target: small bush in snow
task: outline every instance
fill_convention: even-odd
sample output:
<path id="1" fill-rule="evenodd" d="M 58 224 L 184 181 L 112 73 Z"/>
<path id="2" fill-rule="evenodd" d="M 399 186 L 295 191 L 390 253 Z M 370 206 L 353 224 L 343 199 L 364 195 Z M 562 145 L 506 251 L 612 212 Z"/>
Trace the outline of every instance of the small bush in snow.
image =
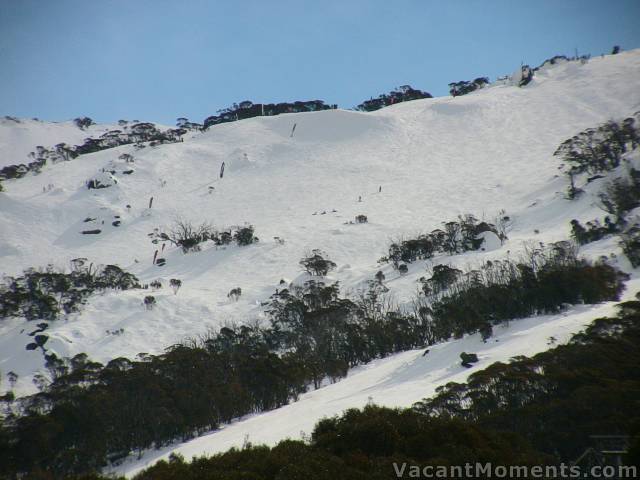
<path id="1" fill-rule="evenodd" d="M 172 289 L 175 295 L 180 288 L 182 284 L 182 281 L 178 279 L 173 278 L 171 279 L 170 280 L 170 286 Z"/>
<path id="2" fill-rule="evenodd" d="M 461 361 L 461 365 L 467 368 L 471 367 L 473 363 L 477 363 L 479 361 L 477 355 L 474 353 L 470 353 L 462 352 L 460 355 Z"/>
<path id="3" fill-rule="evenodd" d="M 254 235 L 254 227 L 250 225 L 249 226 L 241 227 L 235 232 L 234 237 L 236 243 L 240 246 L 246 246 L 251 244 L 257 242 L 257 238 Z"/>
<path id="4" fill-rule="evenodd" d="M 108 188 L 118 183 L 117 179 L 109 172 L 101 172 L 100 174 L 96 175 L 96 177 L 91 179 L 86 182 L 87 189 L 99 189 Z"/>
<path id="5" fill-rule="evenodd" d="M 148 295 L 150 296 L 145 296 L 144 301 L 145 308 L 148 310 L 151 310 L 156 304 L 156 300 L 154 296 Z"/>
<path id="6" fill-rule="evenodd" d="M 238 301 L 238 300 L 242 293 L 242 291 L 240 287 L 238 287 L 231 290 L 230 291 L 227 296 L 229 298 L 233 300 L 234 301 Z"/>
<path id="7" fill-rule="evenodd" d="M 221 231 L 223 232 L 218 232 L 214 235 L 212 239 L 217 246 L 222 246 L 229 245 L 233 240 L 233 233 L 230 231 Z"/>

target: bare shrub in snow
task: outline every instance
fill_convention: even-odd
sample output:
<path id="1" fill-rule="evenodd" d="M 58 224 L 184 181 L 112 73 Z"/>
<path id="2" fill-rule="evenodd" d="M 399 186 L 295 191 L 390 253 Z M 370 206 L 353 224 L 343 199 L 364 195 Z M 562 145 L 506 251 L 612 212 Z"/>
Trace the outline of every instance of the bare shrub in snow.
<path id="1" fill-rule="evenodd" d="M 210 239 L 214 233 L 213 227 L 207 222 L 197 225 L 183 219 L 179 219 L 174 224 L 168 234 L 160 234 L 161 238 L 165 239 L 177 246 L 181 248 L 184 253 L 200 251 L 200 244 Z"/>

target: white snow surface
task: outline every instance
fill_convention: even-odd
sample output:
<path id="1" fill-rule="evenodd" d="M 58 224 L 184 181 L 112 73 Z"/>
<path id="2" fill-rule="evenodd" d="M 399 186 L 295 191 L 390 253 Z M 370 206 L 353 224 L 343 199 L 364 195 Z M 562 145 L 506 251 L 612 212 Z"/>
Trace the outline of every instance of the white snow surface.
<path id="1" fill-rule="evenodd" d="M 28 158 L 28 154 L 35 151 L 37 146 L 48 148 L 60 143 L 65 143 L 69 145 L 81 145 L 87 137 L 98 137 L 109 130 L 120 128 L 116 125 L 102 124 L 94 124 L 83 130 L 76 126 L 73 121 L 57 122 L 47 122 L 34 119 L 18 119 L 14 117 L 0 117 L 0 168 L 9 165 L 28 163 L 34 160 Z"/>
<path id="2" fill-rule="evenodd" d="M 44 167 L 40 174 L 4 182 L 5 192 L 0 194 L 0 273 L 17 276 L 24 268 L 52 265 L 69 270 L 69 260 L 83 256 L 96 264 L 117 264 L 138 276 L 144 284 L 160 278 L 165 286 L 155 293 L 157 307 L 146 311 L 141 301 L 149 290 L 110 291 L 92 296 L 82 310 L 50 323 L 48 349 L 63 357 L 83 352 L 103 363 L 120 356 L 133 358 L 140 352 L 155 353 L 186 338 L 204 334 L 208 328 L 265 316 L 260 303 L 273 294 L 281 279 L 304 282 L 298 261 L 313 248 L 323 249 L 338 266 L 328 280 L 339 281 L 343 292 L 355 292 L 381 268 L 388 288 L 401 305 L 408 305 L 417 292 L 417 281 L 432 264 L 447 263 L 464 269 L 486 260 L 516 255 L 526 241 L 549 242 L 568 239 L 570 219 L 587 220 L 604 217 L 595 197 L 604 179 L 590 183 L 580 200 L 565 200 L 566 181 L 553 154 L 559 143 L 584 129 L 640 111 L 640 49 L 581 62 L 566 62 L 539 71 L 525 88 L 497 84 L 458 98 L 445 97 L 406 102 L 371 113 L 337 110 L 255 118 L 213 127 L 206 132 L 185 134 L 184 142 L 140 149 L 126 145 Z M 253 443 L 271 443 L 309 431 L 318 419 L 371 400 L 382 405 L 410 405 L 447 381 L 463 381 L 470 372 L 494 362 L 545 350 L 550 335 L 562 342 L 596 317 L 610 313 L 613 305 L 577 306 L 561 315 L 524 319 L 496 329 L 496 337 L 485 345 L 475 336 L 435 346 L 425 358 L 420 351 L 405 352 L 356 369 L 345 380 L 304 395 L 298 403 L 248 418 L 176 448 L 186 455 L 216 452 L 241 443 L 247 433 Z M 466 212 L 491 222 L 502 208 L 515 222 L 505 245 L 487 235 L 484 250 L 409 264 L 409 274 L 401 276 L 389 266 L 376 263 L 393 239 L 428 232 Z M 224 227 L 252 223 L 261 242 L 250 246 L 218 248 L 206 243 L 201 252 L 186 254 L 167 244 L 164 268 L 151 264 L 155 249 L 148 236 L 155 228 L 168 228 L 178 218 Z M 0 119 L 0 165 L 26 162 L 26 154 L 38 145 L 49 147 L 61 142 L 76 144 L 113 126 L 95 125 L 93 134 L 79 129 L 71 122 L 53 123 Z M 33 375 L 44 369 L 42 352 L 24 350 L 35 324 L 14 318 L 0 320 L 0 372 L 18 372 L 17 395 L 34 392 Z M 594 259 L 605 254 L 629 272 L 630 268 L 614 238 L 589 245 L 582 253 Z M 115 170 L 116 185 L 98 190 L 88 190 L 85 183 L 104 169 Z M 169 453 L 168 449 L 147 453 L 141 460 L 125 463 L 118 471 L 129 474 Z M 482 362 L 468 370 L 459 366 L 458 355 L 463 350 L 477 352 Z M 243 294 L 237 302 L 227 299 L 228 291 L 241 286 Z M 177 296 L 168 287 L 170 277 L 183 280 Z M 120 165 L 118 155 L 132 153 L 135 163 Z M 88 225 L 103 230 L 100 235 L 81 235 Z M 635 275 L 626 292 L 629 296 L 639 288 Z M 367 224 L 352 224 L 358 214 L 368 215 Z M 218 178 L 222 161 L 226 164 L 224 178 Z M 121 226 L 112 226 L 114 216 L 120 216 Z M 106 333 L 124 329 L 121 335 Z M 0 392 L 9 388 L 4 380 Z"/>

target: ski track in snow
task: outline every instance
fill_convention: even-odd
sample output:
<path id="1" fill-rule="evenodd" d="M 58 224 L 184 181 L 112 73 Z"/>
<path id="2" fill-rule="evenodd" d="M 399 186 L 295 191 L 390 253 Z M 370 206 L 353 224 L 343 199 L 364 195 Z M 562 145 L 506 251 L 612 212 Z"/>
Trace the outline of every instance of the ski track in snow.
<path id="1" fill-rule="evenodd" d="M 85 257 L 96 264 L 117 264 L 138 276 L 143 283 L 162 278 L 165 287 L 156 293 L 157 307 L 147 312 L 142 305 L 146 290 L 96 293 L 80 311 L 49 324 L 47 348 L 64 357 L 84 352 L 103 363 L 120 356 L 133 358 L 139 353 L 160 353 L 168 346 L 226 323 L 264 317 L 260 303 L 273 294 L 281 279 L 300 278 L 299 259 L 312 248 L 322 248 L 338 266 L 329 279 L 340 281 L 343 293 L 356 291 L 381 268 L 389 289 L 401 305 L 408 305 L 416 292 L 418 279 L 430 264 L 444 263 L 463 268 L 491 259 L 517 255 L 526 241 L 552 242 L 569 238 L 569 219 L 584 221 L 605 216 L 595 202 L 601 179 L 586 186 L 587 194 L 574 202 L 563 199 L 567 184 L 552 153 L 561 142 L 582 130 L 640 111 L 640 50 L 590 60 L 585 66 L 573 61 L 542 70 L 524 89 L 500 84 L 457 98 L 446 97 L 405 102 L 371 113 L 336 110 L 255 118 L 213 127 L 204 133 L 186 133 L 184 142 L 140 149 L 129 145 L 82 156 L 74 160 L 44 167 L 41 174 L 3 183 L 8 193 L 0 193 L 0 272 L 14 276 L 26 268 L 50 264 L 68 269 L 71 258 Z M 612 312 L 608 304 L 575 307 L 563 314 L 514 321 L 508 328 L 496 328 L 496 336 L 485 345 L 475 336 L 438 345 L 423 359 L 421 351 L 405 352 L 353 370 L 346 379 L 302 396 L 298 403 L 246 418 L 176 448 L 187 456 L 223 450 L 242 443 L 246 434 L 252 443 L 271 443 L 309 431 L 318 419 L 367 402 L 370 396 L 378 404 L 407 406 L 433 392 L 437 386 L 450 381 L 463 381 L 470 372 L 510 357 L 545 350 L 550 335 L 562 342 L 596 317 Z M 378 262 L 392 240 L 430 231 L 466 212 L 491 222 L 502 208 L 516 221 L 507 242 L 494 250 L 414 262 L 405 276 Z M 148 237 L 155 227 L 169 227 L 176 218 L 212 223 L 219 228 L 252 223 L 261 242 L 251 246 L 219 248 L 206 244 L 201 252 L 186 255 L 167 245 L 165 268 L 151 265 L 155 248 Z M 36 145 L 75 144 L 117 126 L 95 125 L 83 132 L 71 122 L 53 123 L 0 119 L 0 165 L 28 162 L 27 155 Z M 0 322 L 0 372 L 14 371 L 21 376 L 15 391 L 21 396 L 35 391 L 32 376 L 43 369 L 42 353 L 24 350 L 34 325 L 17 318 Z M 84 183 L 114 162 L 118 171 L 122 152 L 134 155 L 133 175 L 116 174 L 118 184 L 103 190 L 87 190 Z M 586 246 L 582 253 L 593 258 L 614 254 L 619 267 L 630 270 L 614 238 Z M 165 448 L 124 464 L 117 471 L 130 474 L 171 451 Z M 479 354 L 481 362 L 470 371 L 459 366 L 458 354 L 465 349 Z M 87 216 L 96 217 L 100 235 L 81 235 Z M 180 278 L 184 284 L 176 296 L 168 287 L 169 278 Z M 238 302 L 227 300 L 227 292 L 239 286 L 243 292 Z M 358 213 L 369 216 L 368 224 L 348 224 Z M 637 280 L 631 281 L 626 296 L 638 290 Z M 115 214 L 123 220 L 120 227 L 110 226 Z M 226 165 L 224 179 L 217 178 L 223 161 Z M 282 246 L 273 241 L 275 236 L 286 239 Z M 105 333 L 122 328 L 123 335 Z"/>

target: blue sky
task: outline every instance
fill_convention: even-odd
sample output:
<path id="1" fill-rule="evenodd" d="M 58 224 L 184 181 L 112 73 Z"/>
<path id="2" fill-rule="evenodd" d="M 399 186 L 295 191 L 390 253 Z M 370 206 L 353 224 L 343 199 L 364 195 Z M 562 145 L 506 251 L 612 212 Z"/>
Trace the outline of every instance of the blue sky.
<path id="1" fill-rule="evenodd" d="M 447 83 L 483 76 L 492 78 L 512 72 L 522 61 L 533 66 L 556 54 L 608 53 L 615 43 L 626 49 L 640 48 L 640 0 L 466 0 L 462 1 L 396 0 L 230 0 L 172 1 L 158 0 L 58 0 L 0 0 L 0 114 L 60 121 L 86 114 L 98 121 L 137 119 L 173 124 L 180 115 L 199 122 L 219 109 L 245 99 L 262 102 L 320 99 L 348 108 L 399 85 L 408 84 L 437 96 L 448 94 Z"/>

